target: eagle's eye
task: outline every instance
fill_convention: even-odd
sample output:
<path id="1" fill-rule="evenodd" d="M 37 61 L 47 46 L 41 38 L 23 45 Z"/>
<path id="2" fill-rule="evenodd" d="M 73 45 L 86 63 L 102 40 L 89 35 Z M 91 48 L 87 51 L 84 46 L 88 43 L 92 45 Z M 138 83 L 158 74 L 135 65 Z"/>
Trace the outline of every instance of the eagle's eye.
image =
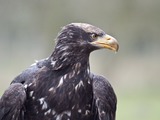
<path id="1" fill-rule="evenodd" d="M 99 36 L 97 34 L 93 33 L 92 32 L 91 37 L 93 39 L 95 39 Z"/>

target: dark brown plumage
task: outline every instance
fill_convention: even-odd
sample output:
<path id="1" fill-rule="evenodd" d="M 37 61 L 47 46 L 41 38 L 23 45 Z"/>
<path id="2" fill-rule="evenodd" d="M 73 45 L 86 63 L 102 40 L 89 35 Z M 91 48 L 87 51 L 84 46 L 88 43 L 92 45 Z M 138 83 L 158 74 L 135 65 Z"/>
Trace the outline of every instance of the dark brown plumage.
<path id="1" fill-rule="evenodd" d="M 98 49 L 105 48 L 110 49 L 116 51 L 118 50 L 118 44 L 116 40 L 97 27 L 88 24 L 82 23 L 73 23 L 63 27 L 57 37 L 56 41 L 56 45 L 54 50 L 51 56 L 32 65 L 13 80 L 10 86 L 4 93 L 0 100 L 0 120 L 115 120 L 116 104 L 117 103 L 116 96 L 110 84 L 104 77 L 92 74 L 90 71 L 89 60 L 89 56 L 91 52 Z"/>

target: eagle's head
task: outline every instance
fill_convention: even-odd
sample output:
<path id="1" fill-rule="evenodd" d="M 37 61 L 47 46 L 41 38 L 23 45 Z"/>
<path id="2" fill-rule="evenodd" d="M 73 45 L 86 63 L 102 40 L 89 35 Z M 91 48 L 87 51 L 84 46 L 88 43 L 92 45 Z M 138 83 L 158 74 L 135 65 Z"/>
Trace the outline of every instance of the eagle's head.
<path id="1" fill-rule="evenodd" d="M 111 36 L 107 34 L 102 30 L 101 29 L 89 24 L 83 23 L 72 23 L 63 27 L 59 34 L 57 38 L 57 45 L 55 46 L 63 46 L 63 47 L 67 46 L 71 46 L 79 48 L 81 48 L 81 50 L 92 51 L 96 49 L 105 48 L 115 51 L 118 51 L 119 47 L 117 40 Z"/>
<path id="2" fill-rule="evenodd" d="M 73 64 L 77 62 L 81 62 L 85 63 L 88 62 L 89 54 L 93 51 L 95 50 L 104 48 L 109 49 L 114 51 L 118 51 L 119 46 L 117 40 L 111 36 L 107 34 L 102 30 L 101 29 L 89 24 L 83 23 L 72 23 L 63 27 L 61 31 L 59 33 L 56 39 L 56 44 L 55 49 L 51 56 L 52 56 L 53 65 L 55 69 L 63 68 L 61 67 L 63 66 L 67 66 L 67 64 Z"/>

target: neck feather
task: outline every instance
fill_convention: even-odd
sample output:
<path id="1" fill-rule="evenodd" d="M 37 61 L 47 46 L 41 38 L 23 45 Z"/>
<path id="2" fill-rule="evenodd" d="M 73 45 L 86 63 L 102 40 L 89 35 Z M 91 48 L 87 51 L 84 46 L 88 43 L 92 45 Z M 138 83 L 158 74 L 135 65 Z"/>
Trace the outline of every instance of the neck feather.
<path id="1" fill-rule="evenodd" d="M 81 64 L 82 70 L 84 69 L 88 69 L 89 67 L 89 52 L 85 51 L 81 49 L 76 46 L 72 45 L 74 46 L 57 46 L 51 56 L 50 55 L 51 63 L 52 65 L 54 70 L 65 69 L 63 68 L 68 67 L 73 68 L 75 66 L 76 69 L 76 66 Z"/>

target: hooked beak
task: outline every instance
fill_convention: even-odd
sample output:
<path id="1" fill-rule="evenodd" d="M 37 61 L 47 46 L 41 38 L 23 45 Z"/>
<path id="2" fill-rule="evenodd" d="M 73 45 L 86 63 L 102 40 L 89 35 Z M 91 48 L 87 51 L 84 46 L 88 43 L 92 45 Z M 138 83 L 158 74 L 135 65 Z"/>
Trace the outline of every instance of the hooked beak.
<path id="1" fill-rule="evenodd" d="M 100 48 L 104 48 L 112 50 L 116 52 L 118 51 L 119 47 L 117 40 L 113 37 L 109 35 L 106 34 L 101 37 L 98 37 L 97 40 L 96 40 L 92 42 L 91 43 L 91 44 L 99 47 Z"/>

